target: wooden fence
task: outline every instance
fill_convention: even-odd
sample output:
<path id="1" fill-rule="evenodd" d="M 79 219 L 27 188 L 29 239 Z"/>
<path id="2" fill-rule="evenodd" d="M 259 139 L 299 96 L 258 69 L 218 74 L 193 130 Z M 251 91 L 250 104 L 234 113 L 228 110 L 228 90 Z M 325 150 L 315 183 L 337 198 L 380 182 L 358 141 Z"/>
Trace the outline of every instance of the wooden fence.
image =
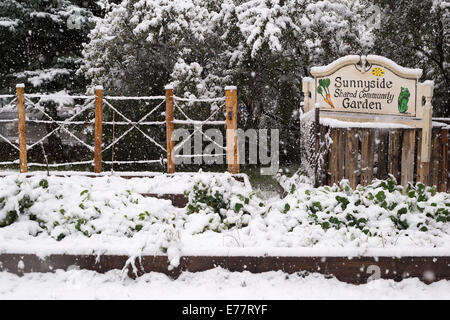
<path id="1" fill-rule="evenodd" d="M 367 185 L 374 179 L 386 179 L 390 173 L 404 186 L 409 182 L 414 183 L 418 181 L 419 170 L 423 170 L 423 183 L 430 186 L 436 186 L 438 191 L 446 192 L 450 191 L 450 178 L 449 174 L 450 160 L 450 125 L 438 121 L 440 119 L 434 119 L 432 134 L 432 145 L 431 160 L 428 167 L 420 167 L 421 129 L 395 128 L 391 129 L 371 128 L 341 128 L 322 125 L 317 130 L 317 150 L 324 157 L 324 162 L 317 172 L 316 179 L 316 185 L 331 185 L 338 182 L 344 178 L 348 179 L 353 189 L 359 184 Z"/>
<path id="2" fill-rule="evenodd" d="M 176 147 L 174 139 L 175 124 L 194 125 L 194 133 L 200 130 L 202 125 L 214 125 L 221 124 L 226 125 L 227 139 L 227 146 L 223 148 L 227 152 L 228 168 L 229 173 L 237 174 L 240 170 L 238 159 L 237 130 L 237 89 L 233 86 L 226 86 L 224 97 L 212 99 L 187 99 L 176 97 L 171 86 L 166 86 L 165 96 L 143 97 L 126 97 L 104 96 L 102 86 L 95 87 L 95 94 L 91 96 L 76 96 L 77 99 L 86 99 L 87 101 L 83 108 L 89 108 L 91 102 L 96 117 L 84 124 L 94 125 L 94 146 L 85 143 L 67 130 L 66 126 L 75 123 L 71 118 L 64 121 L 57 121 L 50 116 L 37 104 L 33 103 L 30 98 L 49 98 L 53 95 L 25 94 L 25 85 L 19 84 L 16 88 L 16 95 L 3 95 L 2 98 L 9 98 L 13 99 L 9 104 L 16 103 L 18 119 L 3 120 L 2 123 L 17 122 L 18 126 L 18 146 L 1 135 L 1 138 L 19 151 L 19 159 L 11 162 L 4 162 L 0 164 L 19 164 L 20 172 L 27 172 L 29 166 L 27 152 L 37 144 L 27 145 L 26 128 L 27 121 L 32 121 L 26 118 L 26 106 L 31 106 L 41 112 L 48 119 L 44 120 L 33 120 L 37 122 L 46 122 L 54 124 L 56 127 L 64 130 L 93 152 L 93 161 L 84 161 L 93 165 L 95 173 L 100 173 L 102 169 L 102 164 L 112 162 L 101 159 L 103 152 L 133 129 L 140 131 L 145 137 L 158 146 L 166 153 L 167 173 L 175 173 L 175 153 Z M 203 121 L 189 119 L 181 120 L 174 118 L 176 101 L 185 101 L 189 103 L 201 102 L 224 101 L 226 121 L 209 121 L 211 117 Z M 120 112 L 108 101 L 117 100 L 140 100 L 163 100 L 158 106 L 138 121 L 131 121 Z M 110 125 L 121 124 L 131 125 L 131 128 L 105 148 L 103 138 L 103 126 L 106 124 Z M 138 127 L 145 124 L 159 124 L 166 125 L 166 148 L 163 147 L 164 143 L 160 144 L 155 141 Z M 153 122 L 142 122 L 149 116 L 165 101 L 165 122 L 161 123 Z M 108 122 L 103 119 L 105 105 L 125 120 L 121 122 Z M 55 129 L 39 140 L 44 140 L 57 130 Z M 47 167 L 60 166 L 65 164 L 47 164 Z M 81 162 L 68 163 L 66 165 L 81 164 Z M 63 96 L 67 98 L 75 98 L 75 96 Z M 156 162 L 160 160 L 150 160 L 149 162 Z M 54 95 L 55 98 L 61 98 L 61 96 Z M 183 143 L 190 139 L 191 135 Z M 34 164 L 42 166 L 44 164 Z"/>

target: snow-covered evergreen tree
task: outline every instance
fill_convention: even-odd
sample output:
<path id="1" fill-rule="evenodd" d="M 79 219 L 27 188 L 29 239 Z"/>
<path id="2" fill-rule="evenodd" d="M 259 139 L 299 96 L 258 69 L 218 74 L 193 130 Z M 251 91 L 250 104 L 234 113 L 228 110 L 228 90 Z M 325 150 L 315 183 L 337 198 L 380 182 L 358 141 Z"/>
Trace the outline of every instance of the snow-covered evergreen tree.
<path id="1" fill-rule="evenodd" d="M 445 0 L 401 0 L 394 2 L 383 0 L 372 0 L 383 9 L 382 13 L 381 28 L 376 31 L 376 46 L 372 49 L 377 53 L 388 57 L 406 67 L 422 68 L 424 72 L 422 80 L 434 80 L 435 86 L 433 101 L 434 116 L 450 117 L 450 72 L 449 68 L 450 62 L 450 2 Z"/>
<path id="2" fill-rule="evenodd" d="M 345 54 L 365 52 L 370 44 L 371 35 L 359 26 L 364 18 L 365 6 L 360 1 L 262 0 L 241 1 L 237 0 L 216 1 L 212 0 L 125 0 L 120 4 L 112 7 L 103 20 L 99 21 L 90 35 L 91 40 L 84 49 L 85 64 L 80 70 L 95 84 L 103 84 L 106 90 L 119 94 L 162 95 L 164 85 L 170 83 L 175 84 L 177 95 L 208 97 L 222 95 L 224 86 L 228 84 L 238 85 L 240 106 L 242 115 L 240 127 L 247 128 L 269 127 L 282 129 L 283 144 L 295 146 L 290 140 L 295 138 L 295 117 L 301 101 L 301 78 L 307 75 L 309 66 L 316 64 L 326 64 Z"/>
<path id="3" fill-rule="evenodd" d="M 62 90 L 73 91 L 78 91 L 85 86 L 83 79 L 76 76 L 75 74 L 81 63 L 81 55 L 82 43 L 87 40 L 87 35 L 95 22 L 94 13 L 101 14 L 101 8 L 94 2 L 75 0 L 43 0 L 29 1 L 3 0 L 0 4 L 0 55 L 2 59 L 0 66 L 0 92 L 11 92 L 15 90 L 15 84 L 19 82 L 26 82 L 29 91 L 36 91 L 53 92 Z"/>

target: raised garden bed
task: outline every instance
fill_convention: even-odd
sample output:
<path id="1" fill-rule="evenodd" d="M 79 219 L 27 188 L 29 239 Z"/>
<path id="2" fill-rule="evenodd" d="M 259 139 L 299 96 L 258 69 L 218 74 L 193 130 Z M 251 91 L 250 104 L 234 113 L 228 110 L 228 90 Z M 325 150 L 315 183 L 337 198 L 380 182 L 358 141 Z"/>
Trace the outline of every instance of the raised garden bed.
<path id="1" fill-rule="evenodd" d="M 0 254 L 0 271 L 6 271 L 20 275 L 31 272 L 52 272 L 58 269 L 68 270 L 78 268 L 104 273 L 114 269 L 123 270 L 130 277 L 134 278 L 148 272 L 160 272 L 176 278 L 184 271 L 195 272 L 204 271 L 218 267 L 237 272 L 248 271 L 254 273 L 273 271 L 282 271 L 286 273 L 319 273 L 337 278 L 338 280 L 354 284 L 363 284 L 375 279 L 389 279 L 400 281 L 406 278 L 418 278 L 426 283 L 430 283 L 442 280 L 450 280 L 450 256 L 438 257 L 423 256 L 419 257 L 357 257 L 353 258 L 338 256 L 325 257 L 315 256 L 225 256 L 182 256 L 178 267 L 168 270 L 169 262 L 167 256 L 144 256 L 131 259 L 127 256 L 121 255 L 52 255 L 41 258 L 31 254 Z"/>
<path id="2" fill-rule="evenodd" d="M 90 172 L 68 171 L 51 172 L 51 176 L 56 177 L 65 177 L 78 176 L 89 178 L 112 177 L 116 177 L 124 179 L 135 179 L 144 178 L 152 180 L 162 180 L 156 188 L 149 188 L 154 192 L 140 193 L 142 196 L 167 200 L 170 200 L 175 207 L 182 208 L 186 206 L 188 202 L 188 198 L 184 194 L 183 190 L 188 188 L 194 177 L 197 173 L 182 172 L 173 174 L 169 174 L 154 172 L 105 172 L 98 174 Z M 244 174 L 233 174 L 232 177 L 237 181 L 241 183 L 246 187 L 252 189 L 248 177 Z M 42 171 L 34 171 L 23 174 L 27 178 L 39 176 L 43 177 L 47 175 L 47 173 Z M 4 172 L 0 172 L 0 178 L 13 175 L 18 173 L 11 171 Z M 213 175 L 216 173 L 203 173 L 203 175 Z"/>
<path id="3" fill-rule="evenodd" d="M 77 176 L 11 175 L 0 178 L 0 269 L 16 273 L 37 271 L 42 272 L 77 267 L 104 272 L 113 269 L 123 269 L 131 276 L 137 276 L 145 272 L 158 271 L 175 277 L 183 271 L 202 271 L 219 266 L 234 271 L 249 271 L 320 272 L 350 283 L 364 283 L 370 279 L 381 278 L 399 280 L 409 277 L 418 277 L 427 282 L 450 278 L 449 194 L 436 192 L 433 188 L 417 185 L 403 189 L 390 179 L 352 190 L 346 181 L 332 187 L 315 188 L 303 177 L 280 178 L 280 183 L 287 192 L 285 198 L 267 198 L 228 174 L 198 174 L 187 176 L 178 175 L 122 179 L 114 176 L 93 177 Z M 187 200 L 186 206 L 179 208 L 167 200 L 142 196 L 151 193 L 160 197 L 166 194 L 153 192 L 164 188 L 165 182 L 168 190 L 182 190 Z"/>

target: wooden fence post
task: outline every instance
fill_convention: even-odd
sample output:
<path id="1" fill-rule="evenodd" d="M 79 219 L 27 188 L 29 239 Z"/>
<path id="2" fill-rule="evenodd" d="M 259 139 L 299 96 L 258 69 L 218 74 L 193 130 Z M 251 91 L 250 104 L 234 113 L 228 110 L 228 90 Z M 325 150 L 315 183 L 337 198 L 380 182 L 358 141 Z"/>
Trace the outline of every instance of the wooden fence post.
<path id="1" fill-rule="evenodd" d="M 405 129 L 403 135 L 402 147 L 401 164 L 401 184 L 405 189 L 409 183 L 414 183 L 414 154 L 416 138 L 416 129 Z"/>
<path id="2" fill-rule="evenodd" d="M 94 172 L 99 174 L 102 170 L 102 124 L 103 114 L 102 110 L 103 90 L 103 86 L 96 86 L 95 89 L 95 122 L 94 141 L 95 145 L 94 146 Z"/>
<path id="3" fill-rule="evenodd" d="M 311 109 L 310 102 L 310 94 L 313 87 L 313 79 L 309 78 L 310 77 L 306 77 L 302 79 L 302 89 L 304 96 L 303 106 L 304 106 L 303 110 L 305 113 L 309 111 Z"/>
<path id="4" fill-rule="evenodd" d="M 171 173 L 171 174 L 175 172 L 175 163 L 174 158 L 175 156 L 174 151 L 175 141 L 173 140 L 174 128 L 174 100 L 173 95 L 174 97 L 174 91 L 172 86 L 168 85 L 165 87 L 166 107 L 166 134 L 167 156 L 167 173 Z"/>
<path id="5" fill-rule="evenodd" d="M 401 158 L 401 151 L 402 131 L 399 129 L 394 129 L 389 132 L 389 143 L 388 150 L 389 154 L 388 163 L 388 173 L 392 174 L 395 178 L 398 184 L 401 180 L 401 170 L 400 166 Z"/>
<path id="6" fill-rule="evenodd" d="M 23 84 L 17 84 L 16 87 L 17 100 L 18 120 L 19 149 L 20 151 L 19 159 L 20 163 L 20 172 L 23 173 L 28 172 L 27 161 L 27 156 L 26 133 L 26 124 L 25 103 L 25 99 L 24 95 L 25 85 Z"/>
<path id="7" fill-rule="evenodd" d="M 385 180 L 387 178 L 387 174 L 388 154 L 389 136 L 388 131 L 382 129 L 378 131 L 378 138 L 379 142 L 377 148 L 377 172 L 376 177 L 381 180 Z"/>
<path id="8" fill-rule="evenodd" d="M 375 149 L 375 130 L 371 128 L 361 129 L 361 163 L 360 180 L 360 184 L 364 186 L 368 185 L 372 182 L 373 178 L 374 151 Z"/>
<path id="9" fill-rule="evenodd" d="M 432 108 L 431 101 L 433 94 L 433 84 L 422 84 L 422 88 L 425 99 L 425 105 L 423 111 L 423 121 L 421 143 L 420 158 L 420 162 L 418 165 L 419 176 L 418 174 L 419 181 L 426 185 L 430 185 L 430 172 L 431 150 L 432 121 Z"/>
<path id="10" fill-rule="evenodd" d="M 442 160 L 441 155 L 440 149 L 441 139 L 441 128 L 437 127 L 432 129 L 431 155 L 430 164 L 430 168 L 429 185 L 439 187 L 439 180 Z"/>
<path id="11" fill-rule="evenodd" d="M 323 168 L 319 168 L 320 154 L 320 109 L 317 105 L 314 110 L 315 114 L 314 127 L 315 149 L 315 153 L 314 176 L 314 185 L 316 188 L 319 187 L 320 183 L 320 169 L 325 169 Z"/>
<path id="12" fill-rule="evenodd" d="M 448 185 L 447 183 L 449 166 L 448 168 L 448 151 L 449 133 L 449 129 L 441 129 L 441 143 L 440 141 L 441 149 L 440 147 L 441 157 L 440 179 L 440 184 L 438 190 L 438 191 L 443 192 L 447 192 Z"/>
<path id="13" fill-rule="evenodd" d="M 330 177 L 330 185 L 337 184 L 339 183 L 338 166 L 338 152 L 340 145 L 340 133 L 339 129 L 331 127 L 330 128 L 330 134 L 332 141 L 330 153 L 330 159 L 329 164 L 331 176 Z"/>
<path id="14" fill-rule="evenodd" d="M 345 178 L 349 180 L 350 185 L 353 190 L 357 187 L 358 181 L 357 182 L 358 174 L 357 172 L 358 168 L 359 144 L 359 130 L 355 128 L 349 128 L 345 129 L 346 133 L 346 140 L 344 140 L 346 144 L 345 146 L 346 150 L 345 155 L 345 168 L 344 170 L 345 174 Z"/>
<path id="15" fill-rule="evenodd" d="M 227 143 L 227 155 L 228 171 L 233 174 L 237 174 L 240 172 L 238 151 L 237 128 L 237 89 L 234 85 L 225 87 L 226 105 L 226 127 L 227 135 L 226 133 Z"/>

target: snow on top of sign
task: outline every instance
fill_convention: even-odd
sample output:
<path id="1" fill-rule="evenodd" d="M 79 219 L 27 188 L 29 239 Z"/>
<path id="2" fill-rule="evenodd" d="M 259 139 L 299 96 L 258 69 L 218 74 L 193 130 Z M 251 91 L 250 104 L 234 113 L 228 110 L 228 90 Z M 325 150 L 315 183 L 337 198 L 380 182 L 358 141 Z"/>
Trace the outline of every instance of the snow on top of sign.
<path id="1" fill-rule="evenodd" d="M 356 63 L 360 61 L 360 56 L 356 55 L 349 55 L 342 57 L 325 66 L 316 66 L 311 68 L 310 71 L 312 75 L 320 74 L 323 73 L 330 72 L 334 69 L 340 65 L 345 64 L 347 64 Z"/>
<path id="2" fill-rule="evenodd" d="M 395 70 L 403 76 L 406 77 L 411 77 L 420 78 L 422 74 L 422 69 L 406 68 L 399 65 L 390 59 L 382 56 L 374 55 L 369 55 L 365 57 L 369 63 L 375 63 L 388 66 Z M 361 56 L 357 55 L 348 55 L 343 57 L 342 57 L 325 66 L 320 66 L 312 67 L 310 71 L 312 75 L 316 76 L 321 75 L 327 73 L 332 73 L 337 68 L 341 65 L 345 65 L 354 63 L 358 63 L 361 59 Z"/>
<path id="3" fill-rule="evenodd" d="M 422 83 L 422 84 L 428 86 L 432 86 L 433 88 L 435 84 L 434 81 L 430 80 L 427 80 Z"/>
<path id="4" fill-rule="evenodd" d="M 336 119 L 328 118 L 320 118 L 320 124 L 323 125 L 335 128 L 364 128 L 387 129 L 409 129 L 414 127 L 399 123 L 387 122 L 356 122 L 344 121 Z M 449 126 L 443 122 L 433 121 L 432 124 L 433 127 L 444 127 Z"/>
<path id="5" fill-rule="evenodd" d="M 445 127 L 449 125 L 443 122 L 433 121 L 432 122 L 432 126 L 435 127 Z"/>
<path id="6" fill-rule="evenodd" d="M 353 122 L 345 121 L 329 118 L 320 118 L 320 124 L 323 125 L 335 128 L 369 128 L 388 129 L 386 128 L 395 129 L 403 129 L 414 128 L 404 124 L 397 123 L 381 122 Z"/>
<path id="7" fill-rule="evenodd" d="M 406 68 L 399 65 L 390 59 L 387 58 L 382 56 L 374 55 L 369 55 L 368 54 L 367 59 L 370 63 L 381 63 L 379 64 L 390 66 L 400 73 L 405 76 L 410 76 L 420 78 L 422 74 L 422 69 L 416 68 Z"/>

